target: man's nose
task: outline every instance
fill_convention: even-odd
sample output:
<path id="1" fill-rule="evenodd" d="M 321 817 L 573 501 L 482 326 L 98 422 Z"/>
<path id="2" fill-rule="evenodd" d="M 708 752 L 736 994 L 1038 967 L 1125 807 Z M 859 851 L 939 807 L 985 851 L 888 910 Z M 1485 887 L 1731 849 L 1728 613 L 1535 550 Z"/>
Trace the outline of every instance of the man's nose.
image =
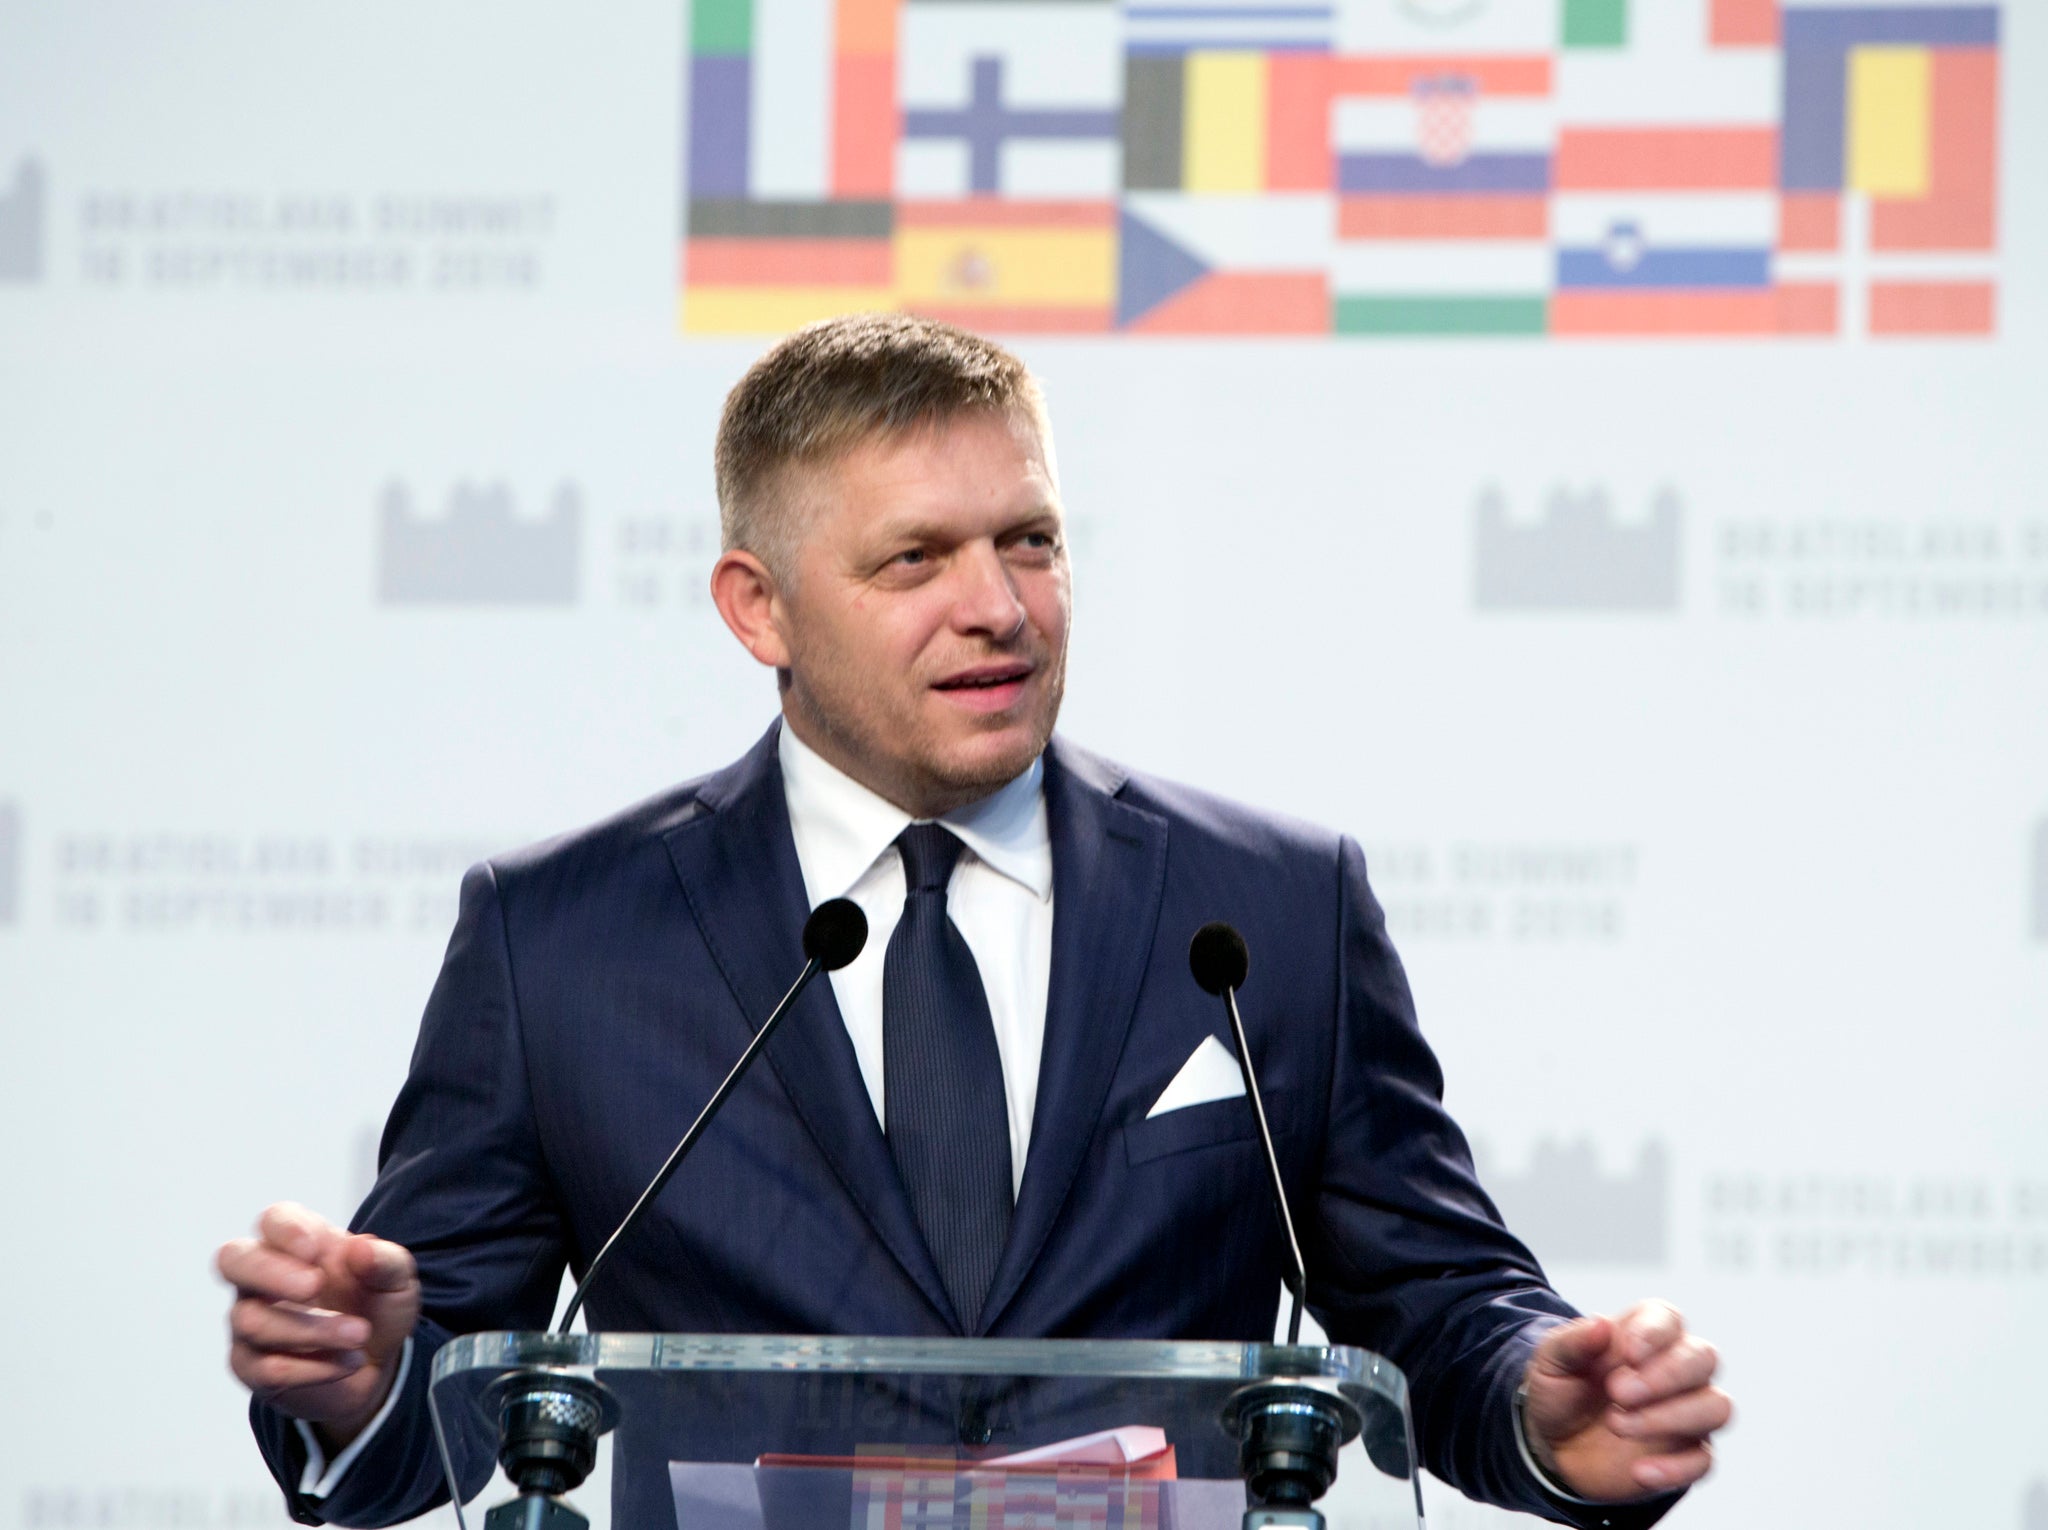
<path id="1" fill-rule="evenodd" d="M 1022 625 L 1027 613 L 1007 563 L 993 544 L 975 543 L 963 548 L 955 567 L 956 580 L 953 617 L 956 628 L 964 632 L 986 632 L 1001 639 L 1014 635 Z"/>

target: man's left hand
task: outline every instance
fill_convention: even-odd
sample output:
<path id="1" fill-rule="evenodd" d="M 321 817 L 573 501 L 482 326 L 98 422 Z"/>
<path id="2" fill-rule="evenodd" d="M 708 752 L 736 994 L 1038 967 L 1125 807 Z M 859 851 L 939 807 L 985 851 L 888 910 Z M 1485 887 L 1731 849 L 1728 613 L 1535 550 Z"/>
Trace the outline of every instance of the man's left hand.
<path id="1" fill-rule="evenodd" d="M 1655 1300 L 1639 1303 L 1617 1318 L 1589 1315 L 1551 1329 L 1540 1342 L 1525 1372 L 1526 1399 L 1523 1420 L 1530 1448 L 1546 1471 L 1573 1493 L 1590 1500 L 1621 1501 L 1677 1490 L 1703 1477 L 1712 1465 L 1711 1434 L 1728 1423 L 1733 1413 L 1729 1395 L 1711 1384 L 1719 1360 L 1711 1343 L 1687 1333 L 1680 1315 L 1667 1304 Z"/>

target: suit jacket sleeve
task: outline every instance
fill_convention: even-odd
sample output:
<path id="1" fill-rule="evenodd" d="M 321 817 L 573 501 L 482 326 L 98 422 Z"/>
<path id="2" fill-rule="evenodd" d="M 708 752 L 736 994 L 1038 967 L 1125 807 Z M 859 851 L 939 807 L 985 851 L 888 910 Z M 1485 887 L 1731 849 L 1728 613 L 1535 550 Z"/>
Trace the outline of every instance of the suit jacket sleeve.
<path id="1" fill-rule="evenodd" d="M 1387 1355 L 1407 1374 L 1423 1464 L 1451 1485 L 1482 1501 L 1583 1526 L 1628 1530 L 1654 1523 L 1675 1500 L 1675 1494 L 1633 1505 L 1578 1505 L 1556 1498 L 1530 1475 L 1515 1441 L 1514 1393 L 1541 1332 L 1577 1314 L 1547 1283 L 1533 1255 L 1505 1229 L 1476 1177 L 1466 1139 L 1442 1107 L 1443 1075 L 1418 1026 L 1410 992 L 1356 845 L 1346 838 L 1339 847 L 1339 1008 L 1325 1161 L 1305 1238 L 1312 1310 L 1334 1340 L 1365 1345 Z"/>
<path id="2" fill-rule="evenodd" d="M 448 1498 L 426 1402 L 434 1355 L 450 1335 L 489 1329 L 531 1330 L 546 1327 L 558 1293 L 565 1259 L 563 1217 L 534 1124 L 515 972 L 498 879 L 489 864 L 473 868 L 464 878 L 458 919 L 423 1019 L 409 1074 L 385 1128 L 378 1180 L 351 1225 L 406 1246 L 418 1262 L 424 1300 L 404 1395 L 333 1493 L 322 1501 L 298 1493 L 306 1457 L 292 1420 L 262 1403 L 251 1404 L 252 1426 L 295 1520 L 378 1527 L 416 1516 Z M 466 1496 L 482 1489 L 493 1465 L 487 1453 L 457 1450 Z"/>

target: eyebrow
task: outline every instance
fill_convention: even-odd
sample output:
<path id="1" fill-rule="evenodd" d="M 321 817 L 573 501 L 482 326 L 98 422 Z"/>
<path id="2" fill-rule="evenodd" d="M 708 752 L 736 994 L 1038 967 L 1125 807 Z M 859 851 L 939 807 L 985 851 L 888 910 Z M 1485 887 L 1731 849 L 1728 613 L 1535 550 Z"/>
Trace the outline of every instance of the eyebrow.
<path id="1" fill-rule="evenodd" d="M 890 541 L 904 539 L 927 540 L 944 540 L 952 535 L 954 529 L 940 522 L 919 517 L 914 518 L 892 519 L 886 514 L 872 525 L 872 534 L 877 540 Z M 1024 527 L 1039 521 L 1061 518 L 1061 508 L 1056 501 L 1046 501 L 1006 519 L 995 534 Z"/>

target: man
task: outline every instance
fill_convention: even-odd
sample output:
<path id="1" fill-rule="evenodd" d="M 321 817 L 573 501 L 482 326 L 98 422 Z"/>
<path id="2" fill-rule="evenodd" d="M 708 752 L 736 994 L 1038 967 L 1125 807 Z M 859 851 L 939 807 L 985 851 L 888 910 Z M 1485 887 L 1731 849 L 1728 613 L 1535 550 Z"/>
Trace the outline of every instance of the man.
<path id="1" fill-rule="evenodd" d="M 1729 1418 L 1712 1351 L 1659 1302 L 1583 1319 L 1555 1295 L 1479 1189 L 1354 844 L 1113 767 L 1056 738 L 1072 598 L 1051 438 L 1035 381 L 1000 347 L 933 322 L 870 315 L 811 327 L 772 349 L 728 398 L 716 455 L 726 550 L 711 581 L 717 608 L 742 645 L 779 678 L 780 723 L 737 764 L 570 837 L 476 868 L 383 1147 L 380 1179 L 347 1234 L 295 1206 L 274 1207 L 218 1260 L 233 1286 L 231 1366 L 253 1392 L 256 1433 L 299 1518 L 383 1524 L 424 1510 L 440 1491 L 423 1402 L 431 1351 L 452 1332 L 545 1325 L 566 1263 L 583 1268 L 792 976 L 804 910 L 841 893 L 862 903 L 873 931 L 862 958 L 813 991 L 589 1298 L 594 1328 L 1259 1339 L 1271 1336 L 1280 1260 L 1264 1222 L 1264 1171 L 1242 1098 L 1170 1106 L 1177 1073 L 1216 1038 L 1218 1009 L 1186 975 L 1188 937 L 1211 918 L 1238 924 L 1256 955 L 1245 1015 L 1310 1273 L 1310 1306 L 1332 1337 L 1384 1351 L 1409 1374 L 1426 1464 L 1476 1497 L 1588 1525 L 1648 1524 L 1709 1465 L 1709 1436 Z"/>

